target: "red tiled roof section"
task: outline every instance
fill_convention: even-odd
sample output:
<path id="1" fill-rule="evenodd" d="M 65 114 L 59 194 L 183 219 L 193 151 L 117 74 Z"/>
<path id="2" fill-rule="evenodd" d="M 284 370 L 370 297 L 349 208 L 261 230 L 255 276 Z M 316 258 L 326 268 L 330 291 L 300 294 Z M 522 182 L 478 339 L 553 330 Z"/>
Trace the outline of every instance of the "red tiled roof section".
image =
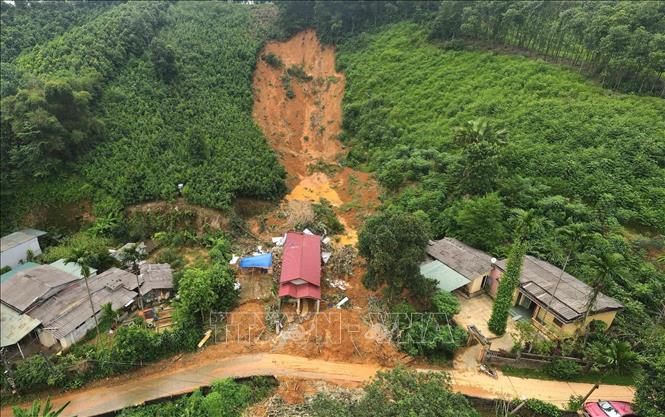
<path id="1" fill-rule="evenodd" d="M 321 299 L 321 292 L 320 287 L 308 283 L 299 285 L 289 283 L 285 283 L 280 285 L 279 294 L 280 297 L 289 296 L 295 298 L 306 298 Z"/>

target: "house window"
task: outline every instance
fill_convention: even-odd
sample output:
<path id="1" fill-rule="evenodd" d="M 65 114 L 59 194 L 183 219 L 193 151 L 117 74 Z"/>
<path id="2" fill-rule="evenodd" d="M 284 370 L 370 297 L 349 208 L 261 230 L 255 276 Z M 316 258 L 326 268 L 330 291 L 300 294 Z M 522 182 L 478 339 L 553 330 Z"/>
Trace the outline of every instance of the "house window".
<path id="1" fill-rule="evenodd" d="M 555 317 L 553 319 L 554 324 L 558 326 L 558 327 L 562 327 L 564 323 Z"/>

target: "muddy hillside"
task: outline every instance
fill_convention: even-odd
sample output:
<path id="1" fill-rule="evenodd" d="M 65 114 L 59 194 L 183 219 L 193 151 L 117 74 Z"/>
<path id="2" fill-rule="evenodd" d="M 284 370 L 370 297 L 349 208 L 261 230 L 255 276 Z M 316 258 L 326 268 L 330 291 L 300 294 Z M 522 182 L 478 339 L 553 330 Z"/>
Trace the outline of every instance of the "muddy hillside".
<path id="1" fill-rule="evenodd" d="M 340 167 L 338 161 L 346 152 L 337 137 L 341 130 L 342 108 L 345 81 L 344 74 L 335 70 L 335 51 L 333 47 L 321 45 L 314 30 L 307 30 L 296 35 L 286 42 L 269 42 L 259 56 L 253 82 L 255 95 L 253 114 L 255 120 L 268 139 L 288 173 L 287 184 L 290 191 L 286 198 L 287 202 L 309 201 L 318 202 L 321 197 L 331 202 L 346 228 L 346 234 L 339 239 L 341 244 L 354 244 L 357 240 L 357 228 L 362 222 L 362 218 L 378 204 L 378 189 L 375 182 L 368 174 Z"/>

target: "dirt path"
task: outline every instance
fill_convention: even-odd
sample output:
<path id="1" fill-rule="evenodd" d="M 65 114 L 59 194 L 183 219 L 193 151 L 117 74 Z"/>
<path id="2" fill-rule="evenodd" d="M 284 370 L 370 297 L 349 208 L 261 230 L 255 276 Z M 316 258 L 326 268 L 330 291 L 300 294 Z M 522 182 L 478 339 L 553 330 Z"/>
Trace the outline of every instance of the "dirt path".
<path id="1" fill-rule="evenodd" d="M 72 402 L 62 417 L 76 415 L 80 417 L 91 416 L 117 410 L 158 398 L 190 392 L 199 387 L 208 385 L 215 380 L 227 377 L 242 377 L 265 375 L 325 381 L 345 386 L 356 387 L 368 381 L 379 370 L 385 369 L 376 365 L 334 362 L 289 355 L 261 353 L 226 356 L 217 360 L 198 361 L 188 366 L 143 377 L 111 382 L 97 388 L 74 391 L 52 399 L 56 406 L 68 401 Z M 592 384 L 536 380 L 500 375 L 497 380 L 474 372 L 449 371 L 452 378 L 454 390 L 467 395 L 489 398 L 537 398 L 563 406 L 573 394 L 585 394 Z M 591 398 L 595 399 L 608 398 L 631 401 L 633 397 L 633 391 L 630 387 L 606 385 L 600 387 Z M 5 408 L 0 415 L 11 416 L 10 409 Z"/>
<path id="2" fill-rule="evenodd" d="M 253 82 L 255 95 L 253 116 L 274 149 L 288 174 L 287 182 L 290 192 L 285 198 L 286 202 L 303 201 L 318 202 L 320 198 L 326 198 L 335 208 L 336 213 L 346 228 L 346 232 L 339 239 L 339 244 L 355 244 L 357 240 L 357 229 L 366 214 L 372 211 L 378 204 L 379 188 L 371 175 L 340 166 L 339 161 L 347 152 L 337 138 L 341 131 L 342 103 L 345 81 L 344 74 L 335 70 L 335 51 L 333 47 L 321 45 L 314 30 L 306 30 L 283 42 L 269 42 L 259 56 L 274 55 L 283 63 L 281 67 L 272 66 L 262 59 L 258 60 Z M 288 75 L 300 67 L 305 74 L 300 76 Z M 294 95 L 289 99 L 287 83 Z"/>

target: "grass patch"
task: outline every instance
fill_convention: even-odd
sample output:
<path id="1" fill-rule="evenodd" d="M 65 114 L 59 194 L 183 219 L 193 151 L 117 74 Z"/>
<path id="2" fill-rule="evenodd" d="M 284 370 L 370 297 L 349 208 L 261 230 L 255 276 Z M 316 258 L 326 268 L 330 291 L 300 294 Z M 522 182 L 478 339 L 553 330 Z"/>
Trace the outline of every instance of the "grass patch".
<path id="1" fill-rule="evenodd" d="M 595 383 L 599 383 L 613 385 L 634 385 L 635 378 L 635 374 L 625 375 L 620 375 L 609 373 L 602 374 L 597 372 L 591 372 L 587 374 L 578 375 L 568 382 Z M 545 380 L 557 380 L 546 373 L 544 369 L 519 368 L 508 365 L 505 365 L 500 368 L 505 375 L 524 378 L 529 378 Z"/>

